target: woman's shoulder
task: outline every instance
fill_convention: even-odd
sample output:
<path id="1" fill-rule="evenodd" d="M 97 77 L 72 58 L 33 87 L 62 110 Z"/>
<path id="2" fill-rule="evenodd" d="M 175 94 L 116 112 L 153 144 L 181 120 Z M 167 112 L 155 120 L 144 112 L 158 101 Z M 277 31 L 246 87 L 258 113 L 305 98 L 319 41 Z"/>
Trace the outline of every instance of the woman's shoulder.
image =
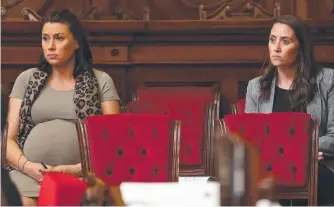
<path id="1" fill-rule="evenodd" d="M 38 70 L 37 68 L 29 68 L 31 69 L 27 69 L 20 73 L 18 77 L 25 78 L 23 79 L 28 79 L 32 76 L 34 72 Z"/>
<path id="2" fill-rule="evenodd" d="M 108 79 L 112 79 L 111 78 L 108 73 L 105 72 L 97 69 L 93 69 L 94 74 L 100 84 L 102 82 L 108 81 Z"/>
<path id="3" fill-rule="evenodd" d="M 318 80 L 321 84 L 326 86 L 331 87 L 334 85 L 334 69 L 328 68 L 322 68 L 320 73 L 318 77 Z"/>
<path id="4" fill-rule="evenodd" d="M 26 70 L 25 70 L 18 75 L 17 80 L 19 80 L 19 81 L 24 83 L 28 83 L 30 78 L 33 74 L 33 73 L 39 69 L 35 68 L 31 68 Z"/>
<path id="5" fill-rule="evenodd" d="M 257 88 L 261 87 L 260 86 L 260 80 L 261 76 L 258 76 L 258 77 L 251 79 L 248 83 L 248 87 Z"/>

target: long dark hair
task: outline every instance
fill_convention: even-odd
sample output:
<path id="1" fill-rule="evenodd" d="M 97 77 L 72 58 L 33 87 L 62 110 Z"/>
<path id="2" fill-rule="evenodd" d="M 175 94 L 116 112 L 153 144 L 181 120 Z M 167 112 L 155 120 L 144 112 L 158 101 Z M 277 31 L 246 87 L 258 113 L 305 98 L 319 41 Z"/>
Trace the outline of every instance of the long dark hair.
<path id="1" fill-rule="evenodd" d="M 296 68 L 296 72 L 292 84 L 290 93 L 291 107 L 292 111 L 302 112 L 306 112 L 307 104 L 312 100 L 314 96 L 317 91 L 317 77 L 320 70 L 317 66 L 314 56 L 313 51 L 313 45 L 311 37 L 311 32 L 309 28 L 306 23 L 302 20 L 294 16 L 290 15 L 278 16 L 274 21 L 273 24 L 280 23 L 290 26 L 293 30 L 299 43 L 299 53 L 297 58 L 295 62 Z M 259 80 L 260 84 L 261 94 L 261 98 L 264 100 L 268 100 L 270 96 L 273 80 L 277 73 L 276 67 L 272 65 L 269 56 L 266 62 L 265 71 Z"/>
<path id="2" fill-rule="evenodd" d="M 74 38 L 78 42 L 79 48 L 75 52 L 75 59 L 74 74 L 75 78 L 78 74 L 87 71 L 93 74 L 92 65 L 92 55 L 90 50 L 89 45 L 85 36 L 84 30 L 81 24 L 76 15 L 67 9 L 52 12 L 49 16 L 44 17 L 42 20 L 41 31 L 46 23 L 62 23 L 67 24 Z M 47 62 L 43 53 L 43 51 L 40 58 L 40 62 L 38 68 L 42 71 L 47 72 L 49 75 L 51 72 L 51 65 Z"/>

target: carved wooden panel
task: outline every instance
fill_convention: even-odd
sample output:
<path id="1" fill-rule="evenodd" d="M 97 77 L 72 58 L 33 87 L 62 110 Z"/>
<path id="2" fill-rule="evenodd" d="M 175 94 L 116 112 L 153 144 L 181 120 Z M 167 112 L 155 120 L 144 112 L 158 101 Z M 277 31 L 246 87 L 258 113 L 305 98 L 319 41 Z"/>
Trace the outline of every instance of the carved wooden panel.
<path id="1" fill-rule="evenodd" d="M 152 85 L 171 84 L 200 85 L 215 84 L 219 86 L 221 94 L 232 103 L 244 96 L 247 84 L 249 80 L 259 75 L 260 69 L 268 51 L 267 46 L 268 36 L 272 22 L 270 19 L 264 20 L 251 19 L 243 21 L 137 21 L 106 21 L 100 22 L 90 21 L 84 22 L 84 26 L 87 31 L 87 35 L 93 55 L 94 67 L 105 71 L 113 78 L 117 90 L 121 97 L 123 105 L 130 100 L 137 88 Z M 10 89 L 18 74 L 26 69 L 36 66 L 41 49 L 40 45 L 39 22 L 14 22 L 4 21 L 2 25 L 1 39 L 2 43 L 1 52 L 2 65 L 1 78 L 6 90 Z M 333 67 L 334 55 L 333 20 L 308 21 L 315 38 L 315 55 L 318 62 L 325 66 Z"/>
<path id="2" fill-rule="evenodd" d="M 312 19 L 329 19 L 334 18 L 334 0 L 325 0 L 321 1 L 313 0 L 309 0 L 310 8 L 309 12 Z"/>
<path id="3" fill-rule="evenodd" d="M 181 20 L 194 19 L 192 20 L 201 19 L 223 19 L 231 17 L 234 18 L 271 18 L 277 11 L 277 7 L 279 10 L 279 14 L 286 14 L 309 13 L 304 11 L 299 12 L 298 9 L 303 10 L 308 9 L 307 7 L 297 6 L 296 4 L 301 1 L 312 1 L 310 0 L 171 0 L 167 1 L 163 0 L 139 0 L 135 1 L 131 0 L 93 0 L 93 6 L 98 8 L 98 13 L 97 18 L 102 19 L 145 19 L 145 12 L 149 12 L 148 17 L 151 20 Z M 205 11 L 206 15 L 212 18 L 201 18 L 203 9 Z M 323 2 L 319 2 L 319 4 L 323 4 Z"/>
<path id="4" fill-rule="evenodd" d="M 89 0 L 77 0 L 73 1 L 59 0 L 52 0 L 52 4 L 50 7 L 46 8 L 45 13 L 48 13 L 52 11 L 53 10 L 59 10 L 63 9 L 68 8 L 73 12 L 80 18 L 82 18 L 90 9 L 92 7 Z"/>
<path id="5" fill-rule="evenodd" d="M 249 11 L 255 10 L 251 4 L 251 8 L 247 8 L 247 4 L 254 2 L 256 13 L 260 12 L 261 19 L 263 17 L 271 16 L 274 11 L 276 0 L 171 0 L 167 1 L 163 0 L 135 0 L 137 1 L 129 0 L 93 0 L 92 6 L 98 8 L 95 17 L 99 19 L 139 19 L 162 20 L 200 19 L 201 13 L 200 8 L 204 9 L 208 14 L 215 13 L 220 13 L 221 7 L 229 6 L 229 14 L 237 16 L 246 12 L 246 16 L 249 15 Z M 260 15 L 253 15 L 258 17 Z"/>
<path id="6" fill-rule="evenodd" d="M 40 20 L 42 16 L 54 10 L 59 10 L 67 8 L 74 12 L 79 18 L 89 18 L 88 13 L 92 7 L 92 6 L 89 0 L 77 0 L 73 1 L 61 0 L 1 0 L 1 14 L 2 20 L 27 19 L 35 21 Z"/>
<path id="7" fill-rule="evenodd" d="M 50 1 L 38 0 L 1 0 L 1 14 L 2 20 L 15 19 L 24 19 L 23 11 L 27 8 L 28 8 L 38 13 L 42 11 L 40 10 L 43 9 L 43 5 L 50 5 Z"/>
<path id="8" fill-rule="evenodd" d="M 134 72 L 130 75 L 132 75 L 131 79 L 135 79 L 135 86 L 132 90 L 143 87 L 150 83 L 164 83 L 168 84 L 175 83 L 186 85 L 199 86 L 203 86 L 212 84 L 219 85 L 221 94 L 233 103 L 238 99 L 238 86 L 240 81 L 248 82 L 249 80 L 258 76 L 260 70 L 261 64 L 239 66 L 237 65 L 215 66 L 204 65 L 176 66 L 173 67 L 165 65 L 157 66 L 136 67 Z M 130 94 L 136 91 L 129 91 Z"/>
<path id="9" fill-rule="evenodd" d="M 242 0 L 150 0 L 80 0 L 73 1 L 63 0 L 1 0 L 1 15 L 3 20 L 16 19 L 24 19 L 38 20 L 40 16 L 53 10 L 68 8 L 76 14 L 82 19 L 110 19 L 159 20 L 184 20 L 242 18 L 271 18 L 277 14 L 293 14 L 305 18 L 321 19 L 326 18 L 334 18 L 334 4 L 333 0 Z"/>

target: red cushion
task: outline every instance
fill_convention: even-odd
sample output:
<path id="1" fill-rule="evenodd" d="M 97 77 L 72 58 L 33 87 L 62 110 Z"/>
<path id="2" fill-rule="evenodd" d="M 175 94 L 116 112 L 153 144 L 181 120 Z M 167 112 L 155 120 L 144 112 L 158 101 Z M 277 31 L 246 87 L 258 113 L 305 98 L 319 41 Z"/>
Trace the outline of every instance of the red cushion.
<path id="1" fill-rule="evenodd" d="M 309 114 L 299 113 L 274 113 L 270 114 L 242 114 L 228 115 L 223 118 L 229 131 L 229 132 L 238 134 L 244 139 L 251 143 L 258 148 L 262 162 L 261 163 L 261 170 L 263 175 L 270 173 L 274 174 L 276 177 L 277 184 L 283 186 L 305 186 L 308 180 L 310 159 L 311 133 L 309 133 L 311 120 L 311 116 Z"/>
<path id="2" fill-rule="evenodd" d="M 203 166 L 203 160 L 204 150 L 206 142 L 207 134 L 207 129 L 208 115 L 209 111 L 207 102 L 194 102 L 177 101 L 168 104 L 169 109 L 169 113 L 172 118 L 176 120 L 181 120 L 181 125 L 180 160 L 180 165 L 196 165 Z"/>
<path id="3" fill-rule="evenodd" d="M 180 100 L 173 100 L 167 101 L 145 101 L 141 100 L 134 102 L 129 103 L 127 107 L 129 113 L 140 113 L 163 114 L 167 114 L 171 116 L 174 120 L 181 120 L 181 130 L 180 153 L 180 165 L 185 165 L 189 166 L 192 165 L 203 166 L 204 154 L 202 153 L 206 144 L 205 140 L 207 136 L 207 128 L 208 115 L 209 111 L 207 102 L 200 101 L 196 102 L 192 102 Z"/>
<path id="4" fill-rule="evenodd" d="M 118 185 L 125 181 L 144 182 L 164 182 L 171 181 L 172 163 L 171 145 L 174 138 L 174 122 L 169 116 L 161 115 L 118 114 L 114 115 L 93 116 L 85 118 L 85 123 L 89 142 L 90 158 L 92 171 L 109 185 Z"/>
<path id="5" fill-rule="evenodd" d="M 80 202 L 84 195 L 85 190 L 87 189 L 87 185 L 83 181 L 76 177 L 67 174 L 59 173 L 46 173 L 41 184 L 41 186 L 38 201 L 38 206 L 79 206 Z"/>

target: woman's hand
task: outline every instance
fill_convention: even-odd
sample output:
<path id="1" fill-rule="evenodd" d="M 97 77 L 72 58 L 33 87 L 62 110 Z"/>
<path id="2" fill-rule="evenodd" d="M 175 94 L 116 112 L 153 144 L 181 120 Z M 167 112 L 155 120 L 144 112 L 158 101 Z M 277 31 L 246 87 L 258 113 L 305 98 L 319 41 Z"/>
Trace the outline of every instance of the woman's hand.
<path id="1" fill-rule="evenodd" d="M 81 164 L 76 164 L 78 165 L 60 165 L 44 170 L 44 173 L 51 172 L 57 172 L 69 174 L 74 176 L 79 177 L 81 176 Z"/>
<path id="2" fill-rule="evenodd" d="M 323 153 L 322 152 L 318 152 L 318 161 L 325 159 L 324 158 Z"/>
<path id="3" fill-rule="evenodd" d="M 42 164 L 38 163 L 31 162 L 27 160 L 23 168 L 23 172 L 30 177 L 34 179 L 38 182 L 40 183 L 42 181 L 44 172 L 45 172 L 45 169 Z M 52 167 L 47 165 L 48 168 L 50 168 Z"/>

